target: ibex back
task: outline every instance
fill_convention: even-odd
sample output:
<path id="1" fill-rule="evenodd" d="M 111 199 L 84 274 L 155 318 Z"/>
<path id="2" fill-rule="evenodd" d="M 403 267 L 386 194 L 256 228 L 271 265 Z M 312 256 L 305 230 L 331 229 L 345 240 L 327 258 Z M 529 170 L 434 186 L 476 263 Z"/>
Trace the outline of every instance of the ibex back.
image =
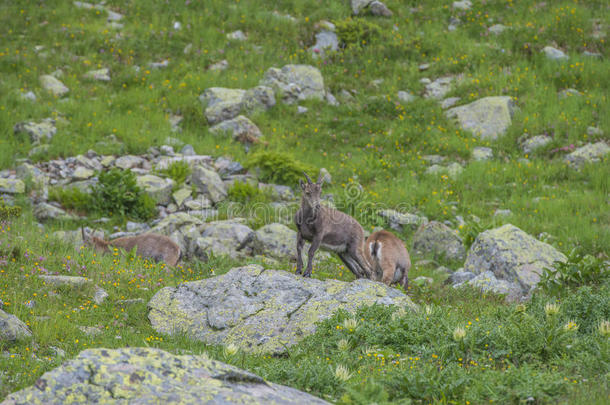
<path id="1" fill-rule="evenodd" d="M 383 230 L 374 233 L 369 236 L 366 241 L 364 250 L 367 260 L 371 264 L 372 270 L 371 279 L 383 282 L 388 285 L 395 283 L 400 283 L 406 291 L 408 287 L 408 272 L 411 266 L 409 254 L 402 241 L 392 233 Z"/>
<path id="2" fill-rule="evenodd" d="M 163 261 L 168 265 L 174 267 L 178 262 L 181 255 L 180 247 L 168 237 L 163 235 L 150 233 L 143 234 L 131 237 L 123 237 L 115 239 L 111 241 L 105 241 L 94 236 L 87 236 L 81 227 L 84 244 L 91 247 L 101 253 L 108 253 L 115 247 L 130 251 L 135 248 L 138 255 L 146 259 L 151 259 L 157 262 Z"/>
<path id="3" fill-rule="evenodd" d="M 300 180 L 302 192 L 301 206 L 295 217 L 295 221 L 297 228 L 297 266 L 296 273 L 301 274 L 303 265 L 302 258 L 302 248 L 305 240 L 312 242 L 308 254 L 308 262 L 303 276 L 311 277 L 313 257 L 316 251 L 321 246 L 337 253 L 346 266 L 358 278 L 370 278 L 370 271 L 369 266 L 365 259 L 362 249 L 364 241 L 364 232 L 360 224 L 350 216 L 320 203 L 322 183 L 322 175 L 314 184 L 306 173 L 307 184 Z"/>

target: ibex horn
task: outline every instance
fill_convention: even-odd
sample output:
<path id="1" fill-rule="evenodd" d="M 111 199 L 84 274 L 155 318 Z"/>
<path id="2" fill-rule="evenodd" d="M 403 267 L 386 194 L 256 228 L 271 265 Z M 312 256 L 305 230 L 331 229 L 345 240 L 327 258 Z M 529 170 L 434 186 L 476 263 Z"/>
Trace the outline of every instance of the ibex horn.
<path id="1" fill-rule="evenodd" d="M 313 184 L 312 180 L 311 179 L 307 174 L 308 173 L 304 172 L 303 173 L 305 176 L 309 184 Z"/>

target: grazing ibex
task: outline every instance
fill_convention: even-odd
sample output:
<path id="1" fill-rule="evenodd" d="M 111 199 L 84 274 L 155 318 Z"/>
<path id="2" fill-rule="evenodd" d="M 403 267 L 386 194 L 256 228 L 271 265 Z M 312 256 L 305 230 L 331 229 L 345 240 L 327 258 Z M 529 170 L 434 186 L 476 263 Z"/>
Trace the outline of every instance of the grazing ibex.
<path id="1" fill-rule="evenodd" d="M 364 250 L 367 259 L 371 265 L 372 269 L 371 279 L 383 282 L 388 285 L 395 283 L 400 283 L 406 291 L 408 287 L 408 272 L 411 266 L 409 254 L 402 241 L 392 233 L 384 230 L 372 233 L 366 240 Z"/>
<path id="2" fill-rule="evenodd" d="M 312 182 L 308 175 L 304 172 L 307 182 L 299 181 L 303 193 L 300 208 L 296 214 L 295 221 L 297 228 L 297 265 L 296 274 L 301 274 L 303 265 L 302 258 L 302 248 L 305 240 L 309 241 L 311 245 L 308 254 L 308 262 L 303 276 L 311 277 L 313 256 L 320 246 L 335 252 L 354 275 L 358 278 L 370 278 L 370 269 L 363 252 L 364 232 L 360 224 L 352 217 L 335 209 L 322 205 L 320 201 L 323 178 L 321 174 L 316 184 Z"/>
<path id="3" fill-rule="evenodd" d="M 168 265 L 174 267 L 178 262 L 181 255 L 180 247 L 168 237 L 163 235 L 150 233 L 143 234 L 131 237 L 122 237 L 109 241 L 105 241 L 92 235 L 90 236 L 86 235 L 84 228 L 81 228 L 82 235 L 85 245 L 92 247 L 99 253 L 107 253 L 111 252 L 111 248 L 121 248 L 127 251 L 130 251 L 135 248 L 138 255 L 146 259 L 151 259 L 157 262 L 163 261 Z"/>

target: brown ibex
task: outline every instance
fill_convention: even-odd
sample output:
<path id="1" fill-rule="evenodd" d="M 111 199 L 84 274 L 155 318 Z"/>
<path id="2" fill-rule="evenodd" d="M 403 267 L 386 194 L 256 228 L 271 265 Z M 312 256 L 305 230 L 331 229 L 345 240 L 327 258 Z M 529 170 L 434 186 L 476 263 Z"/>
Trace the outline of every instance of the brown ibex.
<path id="1" fill-rule="evenodd" d="M 160 234 L 148 233 L 130 237 L 122 237 L 109 241 L 105 241 L 92 235 L 90 236 L 86 235 L 84 228 L 81 228 L 82 235 L 85 245 L 92 247 L 99 253 L 107 253 L 111 252 L 111 248 L 121 248 L 126 251 L 130 251 L 135 248 L 138 255 L 146 259 L 151 259 L 157 262 L 163 261 L 168 265 L 174 267 L 178 262 L 181 255 L 180 247 L 168 237 Z"/>
<path id="2" fill-rule="evenodd" d="M 301 274 L 303 265 L 302 258 L 302 249 L 305 239 L 311 243 L 309 250 L 307 266 L 303 275 L 307 277 L 311 277 L 313 256 L 320 246 L 335 252 L 352 273 L 358 278 L 370 278 L 371 271 L 363 253 L 364 231 L 360 224 L 352 217 L 335 209 L 321 204 L 320 200 L 323 178 L 321 174 L 316 184 L 312 182 L 308 175 L 304 172 L 307 182 L 299 181 L 302 191 L 301 206 L 295 216 L 295 221 L 297 229 L 297 265 L 296 274 Z"/>
<path id="3" fill-rule="evenodd" d="M 408 287 L 408 272 L 411 266 L 410 258 L 407 250 L 403 242 L 393 234 L 387 231 L 384 230 L 372 233 L 366 240 L 364 249 L 367 260 L 371 265 L 372 269 L 371 279 L 383 282 L 388 285 L 395 283 L 400 283 L 406 291 Z"/>

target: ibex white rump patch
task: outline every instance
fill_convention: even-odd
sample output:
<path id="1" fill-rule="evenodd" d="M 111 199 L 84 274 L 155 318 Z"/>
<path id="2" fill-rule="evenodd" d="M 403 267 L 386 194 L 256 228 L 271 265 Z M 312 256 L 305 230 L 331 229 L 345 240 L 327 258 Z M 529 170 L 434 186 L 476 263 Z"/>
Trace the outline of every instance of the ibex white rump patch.
<path id="1" fill-rule="evenodd" d="M 367 255 L 366 259 L 370 263 L 372 270 L 371 278 L 378 281 L 381 281 L 388 285 L 395 283 L 400 283 L 406 290 L 408 287 L 408 272 L 411 266 L 409 254 L 402 241 L 392 233 L 383 230 L 374 233 L 369 236 L 366 241 L 366 245 L 369 249 L 364 249 Z"/>

